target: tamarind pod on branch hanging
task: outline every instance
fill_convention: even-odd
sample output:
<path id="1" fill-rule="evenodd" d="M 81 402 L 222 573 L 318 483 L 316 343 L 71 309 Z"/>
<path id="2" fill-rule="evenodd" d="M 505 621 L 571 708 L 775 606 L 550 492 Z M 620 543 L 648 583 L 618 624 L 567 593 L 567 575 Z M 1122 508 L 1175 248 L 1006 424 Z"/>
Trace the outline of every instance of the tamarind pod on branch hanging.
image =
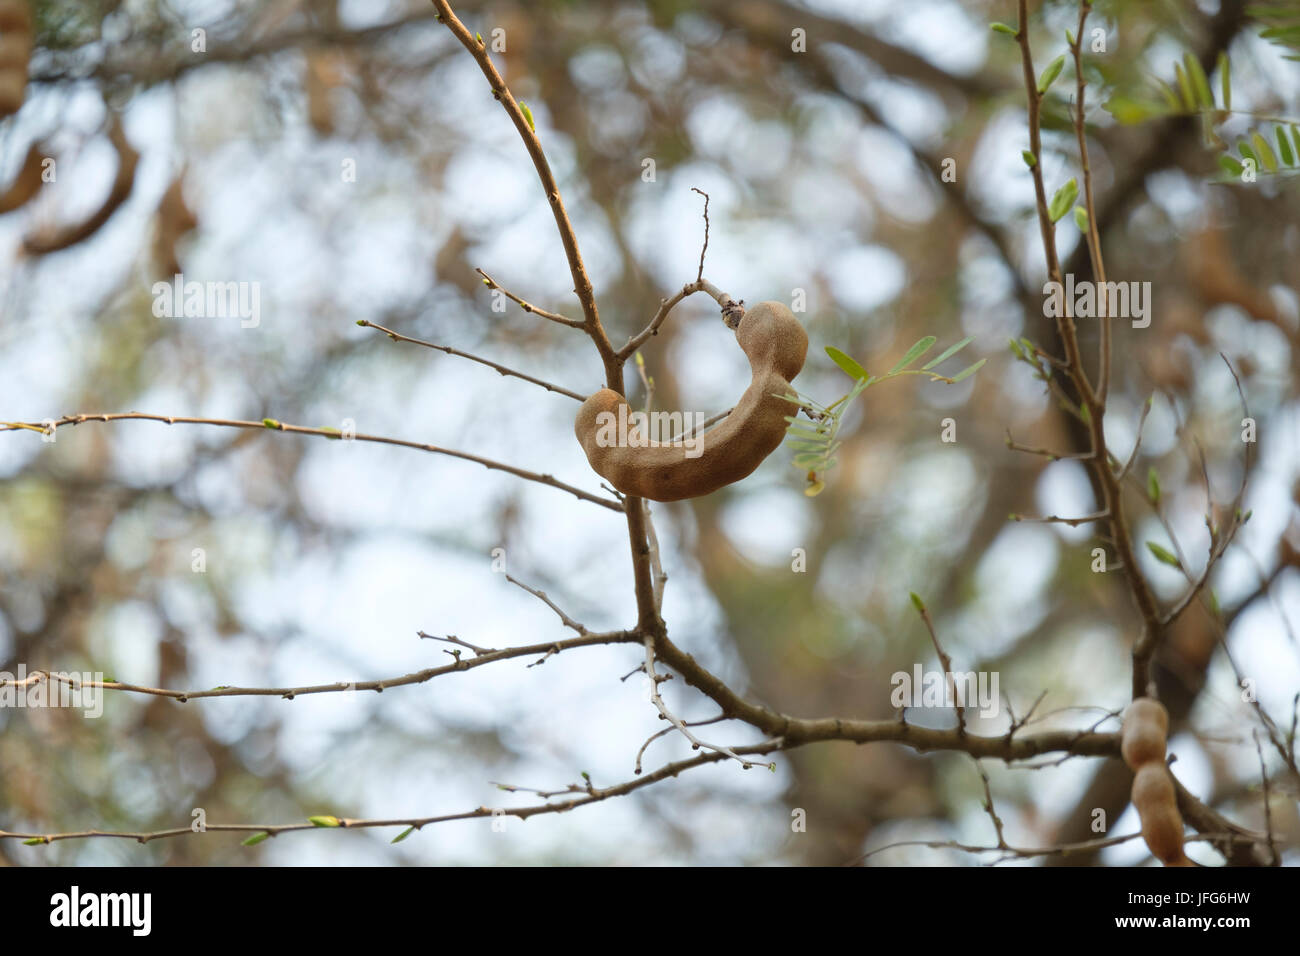
<path id="1" fill-rule="evenodd" d="M 575 419 L 575 433 L 593 469 L 622 493 L 660 501 L 672 501 L 704 496 L 750 475 L 781 443 L 796 406 L 780 396 L 792 393 L 791 382 L 803 368 L 808 346 L 807 334 L 792 312 L 782 302 L 761 302 L 745 312 L 736 328 L 736 339 L 750 361 L 752 382 L 733 410 L 714 430 L 682 442 L 654 442 L 636 426 L 625 397 L 604 387 L 586 400 Z"/>

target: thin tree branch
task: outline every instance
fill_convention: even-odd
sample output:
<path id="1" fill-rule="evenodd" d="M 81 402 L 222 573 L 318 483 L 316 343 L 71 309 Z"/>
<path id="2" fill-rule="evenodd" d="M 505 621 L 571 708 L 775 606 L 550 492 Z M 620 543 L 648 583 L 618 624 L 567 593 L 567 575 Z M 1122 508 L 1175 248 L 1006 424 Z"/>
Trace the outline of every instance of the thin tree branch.
<path id="1" fill-rule="evenodd" d="M 466 352 L 450 347 L 406 336 L 378 324 L 365 320 L 358 320 L 356 325 L 375 329 L 383 333 L 393 340 L 413 344 L 440 351 L 446 354 L 467 359 L 493 369 L 503 376 L 512 376 L 542 387 L 548 391 L 564 395 L 581 402 L 587 397 L 573 391 Z"/>
<path id="2" fill-rule="evenodd" d="M 582 321 L 572 319 L 559 314 L 547 311 L 528 302 L 500 285 L 482 269 L 476 268 L 475 270 L 483 279 L 486 286 L 490 289 L 498 291 L 517 304 L 526 312 L 537 315 L 554 322 L 573 328 L 581 329 L 585 327 Z"/>
<path id="3" fill-rule="evenodd" d="M 317 436 L 335 440 L 344 440 L 338 429 L 295 425 L 268 418 L 261 421 L 254 421 L 159 415 L 139 412 L 85 414 L 66 416 L 49 424 L 0 421 L 0 431 L 24 429 L 48 434 L 50 430 L 92 422 L 109 422 L 129 420 L 153 421 L 169 424 L 195 424 L 242 429 L 262 429 Z M 434 445 L 383 436 L 356 433 L 349 440 L 405 447 L 469 461 L 567 492 L 582 500 L 586 500 L 617 512 L 625 510 L 621 503 L 590 493 L 560 481 L 548 474 L 539 474 L 483 457 Z"/>

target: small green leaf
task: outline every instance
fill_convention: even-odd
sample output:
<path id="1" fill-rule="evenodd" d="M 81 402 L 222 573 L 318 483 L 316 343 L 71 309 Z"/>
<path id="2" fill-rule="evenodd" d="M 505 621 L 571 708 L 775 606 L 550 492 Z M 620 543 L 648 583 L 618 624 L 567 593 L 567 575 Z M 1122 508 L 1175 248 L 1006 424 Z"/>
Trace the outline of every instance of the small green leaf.
<path id="1" fill-rule="evenodd" d="M 1287 137 L 1285 129 L 1280 125 L 1275 128 L 1275 134 L 1278 146 L 1278 151 L 1282 164 L 1289 167 L 1295 165 L 1295 155 L 1292 151 L 1291 145 Z"/>
<path id="2" fill-rule="evenodd" d="M 1158 474 L 1154 466 L 1149 468 L 1147 479 L 1147 491 L 1149 500 L 1155 505 L 1159 502 L 1161 494 Z"/>
<path id="3" fill-rule="evenodd" d="M 983 366 L 987 362 L 987 358 L 983 358 L 964 369 L 956 375 L 952 377 L 951 382 L 955 384 L 971 376 Z"/>
<path id="4" fill-rule="evenodd" d="M 924 337 L 916 342 L 890 371 L 888 375 L 893 375 L 906 368 L 932 347 L 938 341 L 933 335 Z"/>
<path id="5" fill-rule="evenodd" d="M 827 437 L 826 433 L 809 428 L 805 426 L 792 424 L 787 431 L 787 435 L 791 437 L 807 439 L 810 441 L 819 441 L 823 440 Z"/>
<path id="6" fill-rule="evenodd" d="M 325 828 L 335 828 L 341 826 L 341 822 L 337 817 L 328 815 L 322 815 L 318 816 L 312 816 L 307 819 L 315 826 Z"/>
<path id="7" fill-rule="evenodd" d="M 926 609 L 925 605 L 921 597 L 915 592 L 909 592 L 911 601 L 918 612 L 925 613 Z"/>
<path id="8" fill-rule="evenodd" d="M 1181 98 L 1181 112 L 1196 112 L 1196 94 L 1189 78 L 1181 64 L 1175 63 L 1176 78 Z"/>
<path id="9" fill-rule="evenodd" d="M 1155 542 L 1148 541 L 1146 544 L 1151 554 L 1159 561 L 1164 564 L 1177 568 L 1182 568 L 1176 556 Z"/>
<path id="10" fill-rule="evenodd" d="M 525 102 L 519 100 L 519 105 L 522 113 L 529 127 L 534 133 L 536 132 L 535 123 L 531 110 Z"/>
<path id="11" fill-rule="evenodd" d="M 805 470 L 817 470 L 824 467 L 825 457 L 822 453 L 803 453 L 795 456 L 792 461 L 793 466 Z"/>
<path id="12" fill-rule="evenodd" d="M 1188 51 L 1184 56 L 1184 63 L 1194 91 L 1198 105 L 1207 109 L 1214 109 L 1213 97 L 1210 91 L 1208 80 L 1198 58 Z"/>
<path id="13" fill-rule="evenodd" d="M 1073 177 L 1057 190 L 1049 205 L 1049 218 L 1054 223 L 1059 221 L 1072 207 L 1078 195 L 1077 180 Z"/>
<path id="14" fill-rule="evenodd" d="M 390 841 L 390 844 L 396 844 L 401 842 L 408 838 L 415 830 L 415 826 L 410 826 Z"/>
<path id="15" fill-rule="evenodd" d="M 368 320 L 360 319 L 355 322 L 356 326 L 365 327 L 369 325 Z"/>
<path id="16" fill-rule="evenodd" d="M 951 346 L 943 352 L 936 358 L 932 360 L 922 367 L 923 371 L 930 370 L 950 357 L 955 354 L 967 345 L 973 340 L 973 336 L 968 336 L 952 346 Z"/>
<path id="17" fill-rule="evenodd" d="M 1231 92 L 1230 65 L 1226 53 L 1221 51 L 1218 57 L 1218 67 L 1220 72 L 1221 84 L 1222 105 L 1224 110 L 1231 110 Z"/>
<path id="18" fill-rule="evenodd" d="M 1039 95 L 1044 94 L 1061 72 L 1065 62 L 1065 55 L 1061 54 L 1052 61 L 1048 65 L 1043 71 L 1039 78 L 1037 88 Z"/>
<path id="19" fill-rule="evenodd" d="M 1164 100 L 1166 106 L 1171 113 L 1179 113 L 1183 111 L 1183 106 L 1179 98 L 1178 94 L 1169 83 L 1161 79 L 1157 79 L 1156 84 L 1158 90 Z"/>
<path id="20" fill-rule="evenodd" d="M 1022 158 L 1028 168 L 1033 169 L 1037 163 L 1035 155 L 1030 150 L 1022 150 Z"/>
<path id="21" fill-rule="evenodd" d="M 1267 140 L 1258 133 L 1253 133 L 1250 138 L 1262 165 L 1271 173 L 1277 171 L 1278 167 L 1277 159 Z"/>
<path id="22" fill-rule="evenodd" d="M 253 834 L 241 842 L 241 846 L 254 846 L 268 839 L 270 835 L 269 832 L 262 832 Z"/>
<path id="23" fill-rule="evenodd" d="M 1009 341 L 1009 348 L 1018 359 L 1024 361 L 1026 357 L 1019 342 L 1012 337 Z"/>
<path id="24" fill-rule="evenodd" d="M 271 429 L 281 429 L 281 423 L 272 418 L 265 418 L 262 420 L 264 427 Z"/>
<path id="25" fill-rule="evenodd" d="M 1081 206 L 1076 206 L 1073 211 L 1074 222 L 1081 233 L 1087 234 L 1089 231 L 1089 221 L 1087 211 Z"/>
<path id="26" fill-rule="evenodd" d="M 1065 34 L 1067 40 L 1067 44 L 1071 47 L 1075 46 L 1075 38 L 1073 33 L 1070 29 L 1066 29 Z"/>
<path id="27" fill-rule="evenodd" d="M 484 42 L 482 38 L 480 33 L 476 32 L 475 35 L 475 40 L 478 45 L 483 46 Z"/>
<path id="28" fill-rule="evenodd" d="M 1243 139 L 1238 141 L 1238 148 L 1241 155 L 1244 159 L 1248 159 L 1254 162 L 1257 169 L 1261 165 L 1253 150 L 1247 141 Z"/>
<path id="29" fill-rule="evenodd" d="M 23 845 L 32 846 L 44 844 L 46 841 L 44 837 L 35 837 L 23 841 Z"/>
<path id="30" fill-rule="evenodd" d="M 825 351 L 835 364 L 851 377 L 858 379 L 866 379 L 869 373 L 855 360 L 842 351 L 832 346 L 826 346 Z"/>
<path id="31" fill-rule="evenodd" d="M 1244 167 L 1236 159 L 1226 154 L 1219 157 L 1218 161 L 1220 166 L 1230 175 L 1234 177 L 1238 177 L 1244 172 Z"/>
<path id="32" fill-rule="evenodd" d="M 991 30 L 1013 37 L 1017 37 L 1018 33 L 1016 29 L 1006 24 L 999 22 L 995 22 L 990 25 Z"/>

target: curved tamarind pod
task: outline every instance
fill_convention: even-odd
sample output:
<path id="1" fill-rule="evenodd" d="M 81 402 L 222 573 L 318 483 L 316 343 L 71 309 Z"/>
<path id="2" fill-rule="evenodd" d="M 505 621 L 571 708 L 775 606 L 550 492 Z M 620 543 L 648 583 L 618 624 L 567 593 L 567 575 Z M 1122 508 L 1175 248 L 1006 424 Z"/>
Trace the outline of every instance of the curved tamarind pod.
<path id="1" fill-rule="evenodd" d="M 1182 819 L 1177 807 L 1175 789 L 1167 769 L 1162 762 L 1151 762 L 1143 765 L 1137 772 L 1131 793 L 1131 800 L 1140 817 L 1142 837 L 1154 856 L 1166 863 L 1177 860 L 1183 856 L 1184 833 Z"/>
<path id="2" fill-rule="evenodd" d="M 788 425 L 785 418 L 796 407 L 779 396 L 791 393 L 791 381 L 802 369 L 809 343 L 802 325 L 782 302 L 762 301 L 744 313 L 736 329 L 736 338 L 751 363 L 752 382 L 731 413 L 711 431 L 680 443 L 655 443 L 642 433 L 623 395 L 604 387 L 585 400 L 575 420 L 575 433 L 593 469 L 622 493 L 666 502 L 702 496 L 746 477 L 782 442 Z"/>

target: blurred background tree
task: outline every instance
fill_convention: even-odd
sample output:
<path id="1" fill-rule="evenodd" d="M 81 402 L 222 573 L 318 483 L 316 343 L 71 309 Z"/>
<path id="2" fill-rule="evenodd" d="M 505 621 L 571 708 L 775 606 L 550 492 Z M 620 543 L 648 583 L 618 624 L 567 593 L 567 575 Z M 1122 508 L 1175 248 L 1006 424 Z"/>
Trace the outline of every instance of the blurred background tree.
<path id="1" fill-rule="evenodd" d="M 1093 497 L 1081 465 L 1012 452 L 1006 442 L 1078 450 L 1080 430 L 1005 347 L 1012 336 L 1053 344 L 1030 176 L 1018 48 L 987 25 L 1013 16 L 1008 3 L 710 0 L 461 2 L 456 13 L 489 41 L 510 90 L 528 103 L 576 227 L 611 339 L 622 343 L 696 270 L 702 234 L 697 186 L 712 195 L 707 275 L 747 302 L 805 296 L 812 349 L 798 388 L 830 400 L 846 381 L 821 348 L 831 344 L 883 372 L 921 335 L 973 339 L 968 358 L 992 357 L 980 375 L 952 387 L 897 382 L 871 391 L 849 416 L 838 466 L 815 499 L 780 451 L 747 480 L 708 497 L 655 509 L 669 579 L 663 615 L 675 640 L 752 699 L 791 715 L 890 718 L 890 674 L 938 662 L 907 592 L 923 593 L 958 670 L 992 670 L 1019 715 L 1041 695 L 1052 726 L 1090 725 L 1127 702 L 1135 615 L 1121 574 L 1090 571 L 1096 528 L 1008 522 L 1008 514 L 1086 514 Z M 542 308 L 577 314 L 562 250 L 527 156 L 475 65 L 421 0 L 278 0 L 274 3 L 37 0 L 26 102 L 0 126 L 0 419 L 38 421 L 73 412 L 142 411 L 355 428 L 479 453 L 599 491 L 572 433 L 571 400 L 357 327 L 357 319 L 483 355 L 586 394 L 603 383 L 584 338 L 514 307 L 498 313 L 475 267 Z M 462 462 L 394 448 L 141 421 L 0 436 L 0 661 L 177 688 L 367 680 L 449 661 L 418 629 L 490 646 L 547 641 L 563 630 L 554 615 L 493 572 L 491 553 L 595 629 L 625 626 L 634 615 L 623 523 L 572 496 Z M 1264 829 L 1255 711 L 1242 697 L 1224 646 L 1290 740 L 1290 756 L 1265 746 L 1271 827 L 1293 863 L 1297 836 L 1294 724 L 1300 657 L 1291 619 L 1299 603 L 1297 354 L 1300 338 L 1300 197 L 1286 172 L 1228 182 L 1196 111 L 1131 108 L 1189 52 L 1218 84 L 1221 53 L 1232 63 L 1231 143 L 1269 117 L 1300 118 L 1300 73 L 1242 2 L 1096 5 L 1088 40 L 1090 148 L 1109 280 L 1151 282 L 1151 327 L 1117 323 L 1108 437 L 1121 455 L 1132 448 L 1144 404 L 1154 395 L 1134 473 L 1159 475 L 1161 512 L 1196 569 L 1206 553 L 1205 482 L 1225 501 L 1242 478 L 1241 403 L 1221 351 L 1239 371 L 1259 437 L 1245 503 L 1254 515 L 1211 578 L 1227 635 L 1200 604 L 1179 617 L 1156 663 L 1180 780 L 1239 824 Z M 211 821 L 288 822 L 315 813 L 392 818 L 525 800 L 493 783 L 557 789 L 587 771 L 600 785 L 628 778 L 639 743 L 662 726 L 625 673 L 640 662 L 637 647 L 614 647 L 502 665 L 389 693 L 176 701 L 111 693 L 97 722 L 71 712 L 0 710 L 0 826 L 8 830 L 149 829 L 186 825 L 195 806 Z M 219 833 L 147 844 L 98 840 L 0 848 L 6 863 L 847 863 L 895 841 L 992 841 L 978 774 L 964 754 L 920 755 L 892 744 L 822 744 L 779 757 L 775 776 L 716 764 L 618 800 L 494 832 L 483 821 L 432 828 L 392 847 L 385 831 L 292 835 L 248 848 Z M 1096 806 L 1116 833 L 1136 830 L 1120 762 L 1072 759 L 1035 772 L 988 766 L 999 811 L 1017 846 L 1087 840 Z M 711 302 L 687 299 L 642 351 L 658 408 L 722 411 L 739 392 L 744 359 L 724 345 Z M 152 285 L 178 272 L 201 281 L 258 283 L 261 321 L 155 316 Z M 1043 169 L 1056 182 L 1076 173 L 1067 84 L 1045 105 Z M 1063 50 L 1075 3 L 1031 4 L 1039 63 Z M 899 846 L 870 862 L 971 864 L 970 853 Z M 1058 230 L 1067 272 L 1088 278 L 1087 252 L 1069 223 Z M 1174 600 L 1185 581 L 1142 549 L 1161 599 Z M 669 684 L 676 710 L 690 720 L 716 712 L 705 698 Z M 1133 843 L 1064 862 L 1141 862 L 1146 848 Z M 1136 539 L 1172 544 L 1152 508 L 1135 518 Z M 652 765 L 691 753 L 675 734 L 651 745 Z M 43 156 L 56 158 L 55 182 L 34 180 Z M 1095 355 L 1097 325 L 1080 321 L 1080 342 Z M 807 832 L 791 832 L 791 810 L 807 811 Z"/>

